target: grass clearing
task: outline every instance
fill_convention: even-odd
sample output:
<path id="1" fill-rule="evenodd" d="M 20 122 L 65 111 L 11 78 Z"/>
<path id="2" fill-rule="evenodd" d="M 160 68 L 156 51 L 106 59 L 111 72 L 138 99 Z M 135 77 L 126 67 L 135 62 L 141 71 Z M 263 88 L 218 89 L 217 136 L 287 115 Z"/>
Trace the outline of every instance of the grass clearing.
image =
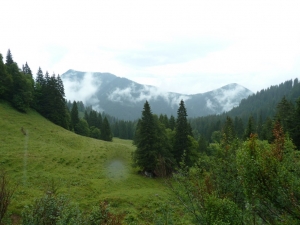
<path id="1" fill-rule="evenodd" d="M 30 111 L 26 114 L 18 112 L 6 103 L 0 101 L 0 168 L 5 169 L 11 181 L 18 186 L 9 209 L 11 213 L 20 215 L 24 206 L 33 203 L 35 199 L 41 197 L 53 181 L 58 188 L 58 192 L 66 195 L 75 203 L 79 204 L 80 208 L 87 211 L 102 200 L 108 201 L 113 209 L 118 212 L 125 213 L 128 221 L 137 219 L 144 224 L 150 220 L 150 215 L 160 204 L 168 199 L 168 193 L 163 180 L 146 178 L 138 174 L 131 166 L 131 153 L 135 148 L 130 140 L 123 140 L 114 138 L 113 142 L 106 142 L 77 135 L 51 123 L 34 111 Z M 22 126 L 27 135 L 21 131 Z"/>

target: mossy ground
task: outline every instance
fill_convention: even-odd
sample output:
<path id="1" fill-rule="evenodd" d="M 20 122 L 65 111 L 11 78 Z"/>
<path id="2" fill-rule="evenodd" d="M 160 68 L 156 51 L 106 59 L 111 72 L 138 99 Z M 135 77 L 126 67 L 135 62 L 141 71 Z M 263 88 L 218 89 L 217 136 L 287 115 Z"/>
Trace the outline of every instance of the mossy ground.
<path id="1" fill-rule="evenodd" d="M 130 140 L 113 139 L 113 142 L 106 142 L 77 135 L 60 127 L 55 125 L 31 109 L 27 114 L 18 112 L 6 103 L 0 101 L 0 169 L 4 169 L 7 173 L 12 185 L 18 185 L 8 212 L 19 216 L 25 205 L 31 204 L 45 193 L 53 183 L 60 193 L 66 195 L 84 211 L 88 212 L 96 204 L 104 200 L 110 203 L 112 210 L 124 214 L 128 221 L 135 221 L 139 224 L 150 222 L 154 211 L 169 199 L 169 194 L 163 180 L 146 178 L 138 174 L 136 170 L 131 167 L 131 154 L 135 148 Z M 26 131 L 27 135 L 22 134 L 21 127 Z"/>

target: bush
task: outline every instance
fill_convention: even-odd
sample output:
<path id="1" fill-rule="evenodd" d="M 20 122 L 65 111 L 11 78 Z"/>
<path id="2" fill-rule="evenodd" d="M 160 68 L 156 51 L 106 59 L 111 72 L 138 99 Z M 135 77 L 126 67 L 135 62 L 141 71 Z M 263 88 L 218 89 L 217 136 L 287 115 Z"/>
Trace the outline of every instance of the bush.
<path id="1" fill-rule="evenodd" d="M 23 221 L 22 225 L 57 225 L 55 224 L 62 225 L 76 225 L 85 224 L 81 213 L 77 206 L 72 206 L 69 201 L 65 196 L 57 196 L 53 192 L 48 191 L 42 198 L 35 201 L 34 205 L 30 206 L 26 206 L 22 213 Z"/>
<path id="2" fill-rule="evenodd" d="M 0 224 L 2 224 L 12 197 L 14 192 L 14 189 L 10 189 L 9 186 L 9 182 L 5 171 L 2 171 L 0 174 Z"/>

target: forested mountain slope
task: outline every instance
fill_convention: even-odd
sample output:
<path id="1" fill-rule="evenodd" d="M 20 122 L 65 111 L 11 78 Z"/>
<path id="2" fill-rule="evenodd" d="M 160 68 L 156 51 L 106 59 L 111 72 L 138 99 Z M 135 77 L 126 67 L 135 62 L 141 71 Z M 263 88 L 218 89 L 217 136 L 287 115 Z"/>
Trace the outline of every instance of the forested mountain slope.
<path id="1" fill-rule="evenodd" d="M 285 97 L 286 100 L 292 102 L 290 103 L 295 103 L 296 99 L 300 97 L 300 84 L 297 78 L 295 79 L 286 81 L 278 85 L 272 86 L 268 88 L 262 90 L 252 95 L 247 98 L 242 100 L 239 106 L 235 107 L 231 110 L 225 113 L 218 115 L 212 115 L 190 119 L 191 127 L 208 140 L 211 140 L 211 136 L 214 131 L 220 131 L 222 128 L 227 117 L 231 117 L 238 132 L 242 135 L 250 117 L 253 119 L 255 130 L 262 131 L 262 125 L 269 119 L 275 116 L 279 102 Z"/>
<path id="2" fill-rule="evenodd" d="M 239 104 L 242 99 L 247 97 L 253 93 L 243 86 L 233 83 L 212 91 L 203 93 L 199 89 L 199 94 L 189 95 L 177 93 L 165 92 L 153 86 L 145 85 L 140 84 L 125 78 L 118 77 L 112 74 L 95 72 L 96 73 L 89 73 L 72 70 L 67 70 L 61 77 L 65 85 L 66 99 L 74 98 L 76 100 L 82 100 L 86 106 L 92 105 L 94 109 L 104 112 L 119 119 L 128 120 L 134 120 L 139 118 L 141 109 L 146 100 L 150 103 L 153 111 L 156 114 L 176 115 L 178 106 L 180 101 L 184 99 L 190 117 L 194 117 L 203 116 L 211 114 L 218 114 L 231 109 Z"/>

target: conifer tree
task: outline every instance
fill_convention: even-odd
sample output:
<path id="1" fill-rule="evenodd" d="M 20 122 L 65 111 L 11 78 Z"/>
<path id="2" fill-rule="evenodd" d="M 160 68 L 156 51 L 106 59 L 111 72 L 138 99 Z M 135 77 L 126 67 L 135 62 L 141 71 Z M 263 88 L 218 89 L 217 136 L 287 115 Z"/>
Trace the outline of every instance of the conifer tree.
<path id="1" fill-rule="evenodd" d="M 44 93 L 45 91 L 45 79 L 42 71 L 40 67 L 39 68 L 36 77 L 35 83 L 34 86 L 34 99 L 33 108 L 37 110 L 37 111 L 43 115 L 43 105 L 45 104 L 44 97 L 46 93 Z"/>
<path id="2" fill-rule="evenodd" d="M 48 100 L 47 105 L 49 109 L 48 113 L 48 119 L 54 123 L 66 129 L 68 129 L 67 115 L 67 111 L 65 98 L 64 87 L 59 75 L 56 77 L 54 73 L 50 79 L 47 86 L 47 92 Z"/>
<path id="3" fill-rule="evenodd" d="M 188 154 L 189 140 L 190 127 L 187 120 L 187 114 L 183 99 L 181 100 L 177 113 L 176 127 L 175 130 L 175 140 L 173 148 L 173 154 L 175 159 L 177 163 L 181 162 L 184 151 Z"/>
<path id="4" fill-rule="evenodd" d="M 288 132 L 290 135 L 292 131 L 293 122 L 294 108 L 294 107 L 292 103 L 285 98 L 287 97 L 284 96 L 277 106 L 277 111 L 275 116 L 275 120 L 280 121 L 281 125 L 282 126 L 285 133 Z"/>
<path id="5" fill-rule="evenodd" d="M 76 126 L 79 122 L 79 118 L 77 105 L 76 101 L 73 101 L 73 104 L 71 112 L 71 125 L 73 130 L 74 128 L 75 133 L 77 133 L 76 130 Z"/>
<path id="6" fill-rule="evenodd" d="M 11 89 L 12 85 L 12 78 L 10 74 L 6 71 L 6 67 L 3 62 L 3 58 L 0 52 L 0 99 L 4 99 L 9 100 L 9 93 Z"/>
<path id="7" fill-rule="evenodd" d="M 25 65 L 22 66 L 22 70 L 24 74 L 31 75 L 32 77 L 32 73 L 30 68 L 27 63 L 26 61 Z"/>
<path id="8" fill-rule="evenodd" d="M 149 103 L 146 100 L 142 113 L 142 117 L 139 121 L 136 133 L 135 143 L 137 147 L 136 151 L 134 152 L 133 159 L 134 163 L 146 171 L 154 171 L 156 166 L 156 154 L 155 150 L 156 150 L 154 147 L 156 139 L 154 119 L 151 110 Z"/>
<path id="9" fill-rule="evenodd" d="M 101 139 L 105 141 L 112 141 L 112 135 L 109 123 L 106 117 L 105 116 L 103 122 L 102 126 L 101 135 Z"/>
<path id="10" fill-rule="evenodd" d="M 9 48 L 7 53 L 6 60 L 6 65 L 10 65 L 14 63 L 12 55 L 10 50 Z"/>
<path id="11" fill-rule="evenodd" d="M 172 114 L 169 120 L 169 128 L 172 130 L 174 130 L 176 125 L 176 123 L 175 119 L 173 115 Z"/>
<path id="12" fill-rule="evenodd" d="M 296 105 L 294 114 L 293 119 L 293 128 L 291 136 L 292 136 L 293 141 L 299 151 L 300 149 L 300 96 L 296 101 Z"/>
<path id="13" fill-rule="evenodd" d="M 255 132 L 255 125 L 253 116 L 250 116 L 248 120 L 248 123 L 246 128 L 244 137 L 245 139 L 250 138 L 251 134 L 254 134 Z"/>
<path id="14" fill-rule="evenodd" d="M 224 145 L 228 145 L 234 140 L 236 136 L 234 128 L 234 126 L 233 122 L 231 118 L 227 116 L 224 126 L 222 130 L 222 134 L 223 138 L 222 136 L 223 143 Z"/>

